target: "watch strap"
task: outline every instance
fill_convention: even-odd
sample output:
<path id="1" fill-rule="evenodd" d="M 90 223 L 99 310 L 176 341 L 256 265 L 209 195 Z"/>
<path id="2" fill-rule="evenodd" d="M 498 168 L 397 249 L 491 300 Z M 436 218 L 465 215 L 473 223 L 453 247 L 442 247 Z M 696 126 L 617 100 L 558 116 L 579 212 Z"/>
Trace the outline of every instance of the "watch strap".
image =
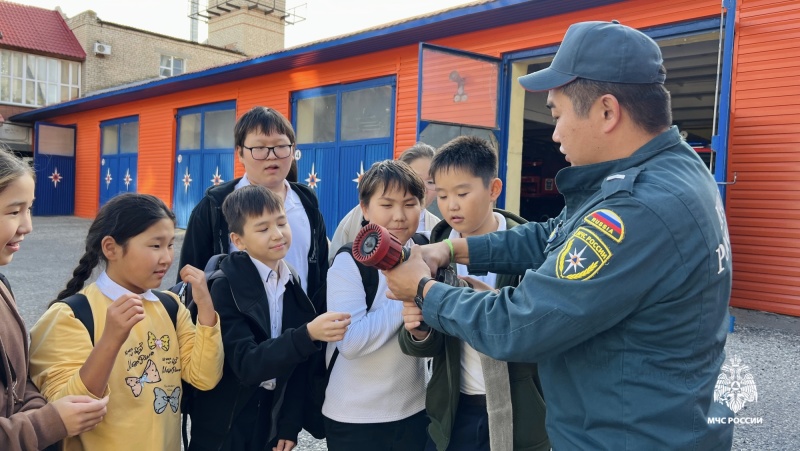
<path id="1" fill-rule="evenodd" d="M 427 284 L 429 281 L 434 280 L 433 278 L 429 277 L 424 277 L 419 281 L 418 286 L 417 295 L 420 299 L 424 299 L 423 292 L 424 292 L 424 288 Z"/>

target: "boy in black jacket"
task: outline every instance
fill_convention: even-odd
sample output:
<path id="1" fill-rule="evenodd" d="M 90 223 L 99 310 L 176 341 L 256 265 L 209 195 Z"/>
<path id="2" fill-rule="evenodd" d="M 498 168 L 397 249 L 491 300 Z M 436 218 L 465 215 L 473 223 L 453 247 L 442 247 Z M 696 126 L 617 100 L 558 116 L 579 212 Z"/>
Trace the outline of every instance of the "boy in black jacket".
<path id="1" fill-rule="evenodd" d="M 296 445 L 298 434 L 303 425 L 305 399 L 308 394 L 308 358 L 321 350 L 320 341 L 333 342 L 341 340 L 350 322 L 349 314 L 329 312 L 318 315 L 323 306 L 314 305 L 302 289 L 295 271 L 283 260 L 291 244 L 292 236 L 281 199 L 274 193 L 261 186 L 248 186 L 231 193 L 222 205 L 222 211 L 231 230 L 230 239 L 241 252 L 233 252 L 221 262 L 220 267 L 225 275 L 212 283 L 211 294 L 215 308 L 220 316 L 225 357 L 222 381 L 213 390 L 196 393 L 191 415 L 192 425 L 190 451 L 219 449 L 241 451 L 270 450 L 289 451 Z"/>
<path id="2" fill-rule="evenodd" d="M 260 185 L 278 195 L 287 216 L 295 239 L 294 245 L 285 260 L 297 270 L 303 290 L 312 298 L 325 281 L 328 267 L 328 245 L 325 226 L 316 195 L 312 189 L 304 185 L 287 181 L 294 157 L 295 134 L 291 124 L 282 114 L 271 108 L 256 106 L 239 118 L 234 129 L 236 154 L 246 170 L 244 176 L 209 188 L 191 213 L 181 251 L 179 268 L 189 264 L 202 269 L 213 255 L 239 250 L 229 238 L 229 225 L 222 213 L 221 207 L 226 197 L 236 190 L 249 185 Z"/>

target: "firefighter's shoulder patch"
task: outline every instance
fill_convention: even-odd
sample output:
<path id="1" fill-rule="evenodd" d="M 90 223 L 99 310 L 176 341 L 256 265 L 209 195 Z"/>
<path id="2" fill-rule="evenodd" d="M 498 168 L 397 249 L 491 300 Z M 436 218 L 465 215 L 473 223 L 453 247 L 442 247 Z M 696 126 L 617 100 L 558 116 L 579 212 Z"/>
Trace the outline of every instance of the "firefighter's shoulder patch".
<path id="1" fill-rule="evenodd" d="M 617 243 L 619 243 L 623 240 L 625 233 L 625 227 L 621 218 L 615 213 L 608 209 L 599 209 L 590 213 L 584 217 L 584 222 L 594 227 Z"/>
<path id="2" fill-rule="evenodd" d="M 611 258 L 612 253 L 604 241 L 592 230 L 587 227 L 578 227 L 567 240 L 559 254 L 556 266 L 556 276 L 561 279 L 576 280 L 587 280 L 592 278 L 606 263 Z"/>

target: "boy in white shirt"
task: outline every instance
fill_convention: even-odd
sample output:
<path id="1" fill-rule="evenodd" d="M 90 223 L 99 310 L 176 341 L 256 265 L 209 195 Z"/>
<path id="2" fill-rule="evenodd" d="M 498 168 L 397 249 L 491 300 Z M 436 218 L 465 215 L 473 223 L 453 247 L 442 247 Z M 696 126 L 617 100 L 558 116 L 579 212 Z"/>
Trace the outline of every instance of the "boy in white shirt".
<path id="1" fill-rule="evenodd" d="M 329 309 L 351 313 L 352 323 L 344 339 L 334 344 L 340 353 L 332 367 L 322 410 L 325 420 L 327 446 L 330 451 L 350 451 L 355 450 L 388 451 L 397 450 L 422 451 L 427 439 L 426 428 L 428 421 L 425 411 L 425 368 L 423 360 L 402 354 L 397 337 L 402 328 L 402 304 L 386 298 L 387 283 L 382 273 L 376 274 L 378 284 L 371 307 L 367 309 L 367 295 L 359 267 L 349 252 L 340 252 L 335 258 L 328 272 L 327 299 Z M 402 243 L 408 243 L 417 230 L 425 189 L 422 179 L 405 163 L 395 160 L 385 160 L 374 164 L 363 176 L 359 184 L 359 200 L 365 220 L 383 226 Z M 334 347 L 332 343 L 328 348 L 328 361 L 332 360 Z M 377 272 L 376 268 L 365 268 Z"/>

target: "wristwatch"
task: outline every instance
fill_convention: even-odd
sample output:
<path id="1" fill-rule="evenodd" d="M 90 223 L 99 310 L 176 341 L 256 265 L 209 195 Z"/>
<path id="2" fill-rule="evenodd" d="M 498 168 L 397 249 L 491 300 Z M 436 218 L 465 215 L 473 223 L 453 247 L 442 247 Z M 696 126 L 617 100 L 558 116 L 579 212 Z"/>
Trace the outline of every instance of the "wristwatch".
<path id="1" fill-rule="evenodd" d="M 423 308 L 424 297 L 423 294 L 424 288 L 428 282 L 435 279 L 429 277 L 423 277 L 418 284 L 418 288 L 416 296 L 414 297 L 414 301 L 417 306 L 420 310 Z"/>

